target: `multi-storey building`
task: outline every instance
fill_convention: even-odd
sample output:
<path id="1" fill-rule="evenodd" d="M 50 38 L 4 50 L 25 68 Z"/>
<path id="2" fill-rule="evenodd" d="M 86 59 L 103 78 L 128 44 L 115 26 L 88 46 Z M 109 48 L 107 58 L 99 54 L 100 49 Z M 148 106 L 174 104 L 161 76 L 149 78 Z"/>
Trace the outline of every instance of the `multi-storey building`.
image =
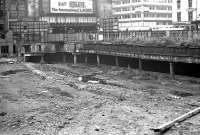
<path id="1" fill-rule="evenodd" d="M 14 33 L 14 41 L 16 41 L 16 44 L 23 44 L 26 50 L 30 50 L 31 44 L 51 44 L 55 45 L 57 51 L 60 51 L 68 41 L 89 40 L 96 38 L 95 32 L 97 28 L 97 22 L 96 1 L 94 0 L 35 0 L 18 0 L 14 1 L 10 0 L 9 6 L 10 16 L 10 27 Z"/>
<path id="2" fill-rule="evenodd" d="M 182 22 L 189 23 L 193 21 L 200 20 L 200 1 L 198 0 L 174 0 L 173 3 L 173 22 Z"/>
<path id="3" fill-rule="evenodd" d="M 119 18 L 119 29 L 122 30 L 139 30 L 152 29 L 162 27 L 164 27 L 172 24 L 172 0 L 112 0 L 113 16 Z"/>
<path id="4" fill-rule="evenodd" d="M 0 31 L 2 36 L 4 32 L 7 31 L 7 18 L 8 20 L 7 15 L 8 15 L 6 11 L 7 11 L 7 7 L 6 0 L 0 0 Z"/>
<path id="5" fill-rule="evenodd" d="M 13 56 L 13 50 L 14 50 L 12 38 L 12 32 L 9 31 L 8 22 L 8 1 L 6 0 L 0 0 L 0 57 L 3 56 Z"/>
<path id="6" fill-rule="evenodd" d="M 40 21 L 45 21 L 49 23 L 51 28 L 51 29 L 48 35 L 48 42 L 50 42 L 56 45 L 56 50 L 59 51 L 64 47 L 68 45 L 69 42 L 79 41 L 90 40 L 97 38 L 96 32 L 97 28 L 97 9 L 96 0 L 78 0 L 74 1 L 66 0 L 41 0 L 40 3 Z"/>
<path id="7" fill-rule="evenodd" d="M 39 16 L 40 12 L 39 7 L 40 7 L 39 0 L 6 0 L 8 4 L 9 20 L 9 22 L 23 21 L 28 20 L 39 20 Z"/>

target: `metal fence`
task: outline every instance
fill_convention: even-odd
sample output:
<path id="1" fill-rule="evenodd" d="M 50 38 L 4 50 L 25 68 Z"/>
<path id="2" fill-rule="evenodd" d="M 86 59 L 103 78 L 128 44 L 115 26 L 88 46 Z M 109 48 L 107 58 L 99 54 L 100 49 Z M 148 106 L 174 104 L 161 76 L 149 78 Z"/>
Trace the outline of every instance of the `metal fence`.
<path id="1" fill-rule="evenodd" d="M 173 30 L 171 31 L 127 31 L 109 32 L 104 32 L 103 34 L 105 42 L 106 41 L 118 41 L 123 40 L 121 41 L 130 40 L 156 40 L 166 38 L 173 41 L 178 42 L 188 41 L 192 41 L 192 40 L 196 42 L 200 43 L 200 32 L 196 31 L 180 30 Z"/>
<path id="2" fill-rule="evenodd" d="M 103 54 L 103 53 L 107 54 L 111 54 L 118 55 L 121 53 L 126 54 L 139 54 L 139 55 L 143 54 L 160 55 L 173 56 L 177 56 L 188 57 L 186 56 L 193 57 L 200 57 L 200 47 L 181 47 L 173 46 L 169 47 L 165 46 L 166 47 L 160 46 L 136 46 L 132 45 L 116 44 L 85 44 L 81 47 L 83 48 L 78 48 L 83 52 L 91 52 L 99 54 Z"/>

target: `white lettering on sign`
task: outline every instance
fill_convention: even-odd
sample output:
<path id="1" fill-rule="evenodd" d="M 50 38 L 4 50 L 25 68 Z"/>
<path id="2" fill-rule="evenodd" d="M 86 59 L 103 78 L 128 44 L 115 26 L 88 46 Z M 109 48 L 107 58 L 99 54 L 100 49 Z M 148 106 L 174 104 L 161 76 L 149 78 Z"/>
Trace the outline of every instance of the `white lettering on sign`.
<path id="1" fill-rule="evenodd" d="M 92 14 L 94 10 L 93 7 L 93 0 L 51 0 L 51 4 L 50 9 L 51 7 L 51 13 L 69 13 L 86 14 Z"/>

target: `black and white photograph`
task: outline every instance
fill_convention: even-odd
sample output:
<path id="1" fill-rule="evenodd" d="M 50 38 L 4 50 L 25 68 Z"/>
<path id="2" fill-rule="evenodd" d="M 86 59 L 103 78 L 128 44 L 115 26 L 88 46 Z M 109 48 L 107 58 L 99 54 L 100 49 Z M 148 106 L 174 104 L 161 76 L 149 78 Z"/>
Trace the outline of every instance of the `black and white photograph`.
<path id="1" fill-rule="evenodd" d="M 0 135 L 200 135 L 200 0 L 0 0 Z"/>

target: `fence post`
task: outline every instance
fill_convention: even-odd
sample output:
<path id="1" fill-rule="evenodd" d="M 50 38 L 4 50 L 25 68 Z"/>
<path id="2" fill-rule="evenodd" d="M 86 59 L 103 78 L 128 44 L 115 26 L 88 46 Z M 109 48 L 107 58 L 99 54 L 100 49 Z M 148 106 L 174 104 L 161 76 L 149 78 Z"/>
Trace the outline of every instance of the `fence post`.
<path id="1" fill-rule="evenodd" d="M 1 56 L 1 45 L 0 47 L 0 58 Z"/>
<path id="2" fill-rule="evenodd" d="M 77 54 L 74 54 L 74 65 L 78 64 L 77 63 Z"/>
<path id="3" fill-rule="evenodd" d="M 192 32 L 190 29 L 188 32 L 188 40 L 192 40 L 193 39 Z"/>
<path id="4" fill-rule="evenodd" d="M 100 66 L 100 55 L 97 54 L 97 65 Z"/>
<path id="5" fill-rule="evenodd" d="M 166 38 L 169 38 L 170 36 L 170 31 L 166 31 Z"/>
<path id="6" fill-rule="evenodd" d="M 43 64 L 45 63 L 44 57 L 44 53 L 42 53 L 41 56 L 40 63 Z"/>
<path id="7" fill-rule="evenodd" d="M 195 31 L 193 37 L 193 41 L 194 39 L 196 43 L 197 42 L 198 36 L 198 31 Z"/>
<path id="8" fill-rule="evenodd" d="M 142 69 L 142 60 L 143 59 L 139 58 L 139 70 L 141 73 Z"/>
<path id="9" fill-rule="evenodd" d="M 175 76 L 174 67 L 174 63 L 172 62 L 170 62 L 170 74 L 173 80 L 175 77 L 174 74 Z"/>
<path id="10" fill-rule="evenodd" d="M 152 34 L 152 30 L 149 30 L 148 33 L 148 40 L 151 40 Z"/>
<path id="11" fill-rule="evenodd" d="M 85 58 L 85 64 L 88 64 L 88 55 L 86 53 Z"/>
<path id="12" fill-rule="evenodd" d="M 66 63 L 66 57 L 64 52 L 63 55 L 63 63 Z"/>
<path id="13" fill-rule="evenodd" d="M 119 60 L 118 56 L 115 56 L 115 64 L 118 68 L 119 64 Z"/>

